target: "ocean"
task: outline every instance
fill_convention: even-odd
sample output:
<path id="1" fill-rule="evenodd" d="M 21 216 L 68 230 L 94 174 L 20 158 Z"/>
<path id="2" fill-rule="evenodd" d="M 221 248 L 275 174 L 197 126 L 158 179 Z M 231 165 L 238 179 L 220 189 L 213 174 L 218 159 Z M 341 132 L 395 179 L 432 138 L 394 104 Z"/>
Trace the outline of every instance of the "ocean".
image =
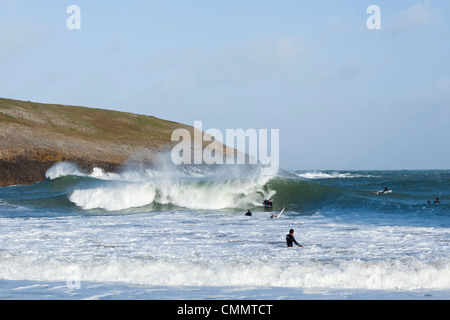
<path id="1" fill-rule="evenodd" d="M 198 299 L 301 300 L 404 299 L 450 299 L 450 171 L 439 170 L 413 171 L 282 171 L 273 176 L 261 175 L 259 167 L 250 165 L 196 166 L 177 167 L 166 164 L 150 168 L 137 165 L 128 166 L 116 173 L 108 173 L 97 168 L 91 173 L 84 172 L 74 164 L 60 163 L 48 170 L 46 181 L 29 186 L 13 186 L 0 188 L 0 299 L 108 299 L 193 300 Z M 287 248 L 285 238 L 291 228 L 295 230 L 295 239 L 305 247 Z M 273 208 L 263 208 L 262 202 L 273 198 Z M 284 208 L 285 212 L 278 220 L 270 217 Z M 386 187 L 393 193 L 375 194 Z M 254 214 L 250 217 L 244 215 L 248 209 Z"/>

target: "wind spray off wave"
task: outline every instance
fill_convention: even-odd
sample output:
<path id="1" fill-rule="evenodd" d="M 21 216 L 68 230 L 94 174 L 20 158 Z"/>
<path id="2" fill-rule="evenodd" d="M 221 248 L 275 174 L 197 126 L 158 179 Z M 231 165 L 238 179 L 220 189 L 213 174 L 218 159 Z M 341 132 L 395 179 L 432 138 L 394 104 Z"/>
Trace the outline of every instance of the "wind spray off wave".
<path id="1" fill-rule="evenodd" d="M 274 176 L 259 175 L 259 169 L 252 166 L 222 166 L 213 168 L 202 166 L 167 166 L 155 169 L 130 167 L 119 173 L 110 174 L 97 169 L 90 174 L 85 174 L 73 165 L 67 164 L 58 164 L 49 170 L 47 177 L 51 180 L 59 179 L 68 176 L 83 177 L 69 196 L 70 201 L 85 210 L 96 209 L 101 209 L 109 211 L 116 211 L 153 205 L 165 205 L 182 208 L 206 210 L 214 210 L 251 207 L 258 206 L 266 199 L 274 195 L 277 191 L 269 189 L 266 185 Z"/>

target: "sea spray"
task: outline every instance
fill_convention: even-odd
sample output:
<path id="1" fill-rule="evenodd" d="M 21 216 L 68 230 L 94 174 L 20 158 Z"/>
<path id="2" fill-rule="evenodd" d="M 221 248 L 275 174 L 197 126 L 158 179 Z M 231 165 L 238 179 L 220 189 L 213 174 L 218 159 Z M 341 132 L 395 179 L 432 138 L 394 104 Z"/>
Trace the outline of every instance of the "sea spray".
<path id="1" fill-rule="evenodd" d="M 48 170 L 49 188 L 53 188 L 52 184 L 58 185 L 58 190 L 64 191 L 64 183 L 67 183 L 67 198 L 75 205 L 85 210 L 99 209 L 109 211 L 120 211 L 136 208 L 145 208 L 145 210 L 162 210 L 164 205 L 166 209 L 186 208 L 204 210 L 224 210 L 233 209 L 245 210 L 260 207 L 265 199 L 274 198 L 274 209 L 281 209 L 287 205 L 293 209 L 297 207 L 305 209 L 323 205 L 331 193 L 330 188 L 302 180 L 285 172 L 270 176 L 261 173 L 261 167 L 253 165 L 229 165 L 225 166 L 197 165 L 174 165 L 167 161 L 159 161 L 156 165 L 150 166 L 131 164 L 123 167 L 119 172 L 113 173 L 106 172 L 99 168 L 94 168 L 91 173 L 82 172 L 76 165 L 69 163 L 58 163 Z"/>
<path id="2" fill-rule="evenodd" d="M 46 178 L 52 180 L 65 176 L 71 175 L 72 176 L 87 176 L 87 174 L 82 172 L 82 171 L 76 164 L 68 162 L 59 162 L 61 163 L 57 163 L 47 170 L 46 174 Z"/>
<path id="3" fill-rule="evenodd" d="M 237 165 L 231 166 L 207 166 L 203 165 L 191 166 L 176 166 L 168 164 L 160 165 L 154 168 L 147 168 L 132 166 L 126 167 L 118 173 L 108 173 L 96 167 L 91 174 L 84 174 L 75 164 L 65 163 L 59 163 L 48 170 L 47 177 L 52 180 L 68 176 L 74 176 L 90 178 L 79 185 L 69 196 L 70 201 L 85 210 L 96 209 L 115 211 L 146 206 L 152 204 L 169 205 L 181 208 L 200 209 L 211 210 L 237 208 L 248 208 L 258 206 L 267 198 L 274 196 L 276 191 L 268 189 L 266 185 L 273 177 L 261 174 L 257 167 Z"/>

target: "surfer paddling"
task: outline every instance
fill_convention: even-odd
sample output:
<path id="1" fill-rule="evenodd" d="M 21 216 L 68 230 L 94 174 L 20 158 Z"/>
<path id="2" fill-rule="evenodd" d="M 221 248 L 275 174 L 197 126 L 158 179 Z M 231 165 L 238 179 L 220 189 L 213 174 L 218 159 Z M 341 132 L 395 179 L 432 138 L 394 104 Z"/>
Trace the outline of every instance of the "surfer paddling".
<path id="1" fill-rule="evenodd" d="M 440 204 L 440 202 L 439 198 L 435 198 L 437 199 L 432 203 L 435 204 Z M 428 200 L 428 204 L 431 204 L 431 202 L 432 201 Z"/>
<path id="2" fill-rule="evenodd" d="M 287 247 L 289 248 L 293 247 L 293 243 L 294 243 L 298 246 L 302 248 L 304 248 L 304 246 L 303 246 L 296 241 L 294 237 L 294 229 L 291 229 L 289 232 L 288 236 L 287 234 L 286 237 Z"/>
<path id="3" fill-rule="evenodd" d="M 382 191 L 378 191 L 376 194 L 378 195 L 383 194 L 392 193 L 392 190 L 389 190 L 388 187 L 384 187 L 386 188 Z"/>

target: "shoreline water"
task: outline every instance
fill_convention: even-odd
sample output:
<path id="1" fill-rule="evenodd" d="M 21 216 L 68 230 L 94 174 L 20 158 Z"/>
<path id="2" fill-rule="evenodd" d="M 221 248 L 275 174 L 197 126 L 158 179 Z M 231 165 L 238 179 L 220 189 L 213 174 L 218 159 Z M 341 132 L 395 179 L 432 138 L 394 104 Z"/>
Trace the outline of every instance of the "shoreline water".
<path id="1" fill-rule="evenodd" d="M 66 282 L 48 282 L 20 280 L 0 280 L 0 300 L 181 300 L 286 300 L 411 300 L 450 300 L 450 290 L 413 290 L 409 291 L 397 290 L 390 290 L 330 289 L 312 288 L 308 289 L 294 288 L 264 287 L 175 287 L 142 286 L 118 283 L 83 282 L 78 290 L 68 287 Z"/>

